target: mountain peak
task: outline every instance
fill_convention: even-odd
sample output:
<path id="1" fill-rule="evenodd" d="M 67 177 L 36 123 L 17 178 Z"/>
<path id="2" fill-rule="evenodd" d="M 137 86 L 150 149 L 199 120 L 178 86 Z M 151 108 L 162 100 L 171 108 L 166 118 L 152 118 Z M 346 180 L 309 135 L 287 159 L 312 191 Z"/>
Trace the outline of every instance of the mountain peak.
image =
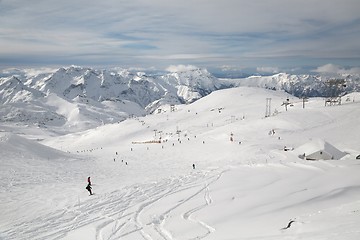
<path id="1" fill-rule="evenodd" d="M 23 84 L 23 83 L 18 77 L 14 76 L 12 76 L 12 77 L 0 79 L 0 97 L 1 95 L 0 101 L 2 104 L 19 102 L 27 102 L 34 98 L 42 97 L 43 95 L 38 91 L 34 89 L 30 88 Z"/>

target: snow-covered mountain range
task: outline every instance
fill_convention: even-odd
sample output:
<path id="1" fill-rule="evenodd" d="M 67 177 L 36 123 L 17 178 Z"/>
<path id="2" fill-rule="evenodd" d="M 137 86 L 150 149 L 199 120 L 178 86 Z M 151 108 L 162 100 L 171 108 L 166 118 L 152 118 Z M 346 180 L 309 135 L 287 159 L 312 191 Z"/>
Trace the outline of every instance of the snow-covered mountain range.
<path id="1" fill-rule="evenodd" d="M 158 107 L 165 104 L 172 105 L 183 103 L 190 103 L 214 91 L 223 87 L 218 79 L 210 74 L 207 70 L 199 69 L 183 72 L 170 73 L 163 75 L 154 75 L 150 76 L 142 72 L 132 72 L 128 70 L 111 71 L 71 66 L 67 68 L 61 68 L 53 72 L 33 74 L 29 75 L 19 70 L 13 75 L 0 77 L 0 101 L 2 105 L 0 121 L 17 121 L 37 124 L 41 125 L 48 124 L 56 126 L 64 126 L 70 118 L 79 118 L 78 123 L 87 126 L 94 126 L 104 123 L 120 121 L 133 115 L 138 116 L 153 112 Z M 55 99 L 59 99 L 67 104 L 58 105 Z"/>
<path id="2" fill-rule="evenodd" d="M 71 129 L 72 125 L 82 125 L 84 129 L 102 124 L 121 121 L 132 116 L 139 116 L 154 112 L 159 107 L 193 102 L 207 95 L 216 90 L 233 87 L 244 86 L 260 87 L 277 90 L 283 90 L 295 96 L 302 97 L 326 96 L 327 92 L 325 84 L 330 77 L 326 76 L 300 75 L 293 75 L 282 73 L 271 76 L 257 76 L 239 79 L 220 79 L 215 77 L 205 69 L 198 69 L 160 74 L 149 74 L 124 69 L 118 70 L 100 70 L 89 68 L 73 66 L 62 68 L 52 71 L 31 74 L 27 71 L 20 70 L 10 73 L 1 73 L 0 84 L 0 102 L 2 106 L 0 113 L 0 122 L 24 122 L 41 126 L 49 125 L 63 129 Z M 340 76 L 345 79 L 346 85 L 342 86 L 341 92 L 360 91 L 360 76 Z M 58 104 L 60 100 L 63 104 Z"/>
<path id="3" fill-rule="evenodd" d="M 288 93 L 294 96 L 299 97 L 329 97 L 329 96 L 336 86 L 331 86 L 327 83 L 332 80 L 343 80 L 344 84 L 338 86 L 338 94 L 342 95 L 356 91 L 360 90 L 360 75 L 351 75 L 347 74 L 341 75 L 293 75 L 285 73 L 280 73 L 270 76 L 255 76 L 244 78 L 240 80 L 235 82 L 234 85 L 239 86 L 259 87 L 276 90 L 283 90 Z"/>

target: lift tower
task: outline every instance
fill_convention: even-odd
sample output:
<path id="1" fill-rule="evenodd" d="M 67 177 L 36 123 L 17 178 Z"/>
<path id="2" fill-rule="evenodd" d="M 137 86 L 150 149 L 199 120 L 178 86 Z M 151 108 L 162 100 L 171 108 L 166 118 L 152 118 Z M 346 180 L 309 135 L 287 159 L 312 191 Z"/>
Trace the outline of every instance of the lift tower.
<path id="1" fill-rule="evenodd" d="M 345 80 L 343 79 L 331 79 L 325 82 L 326 87 L 326 91 L 325 106 L 330 105 L 328 106 L 337 105 L 341 105 L 341 96 L 343 92 L 343 90 L 346 86 Z"/>

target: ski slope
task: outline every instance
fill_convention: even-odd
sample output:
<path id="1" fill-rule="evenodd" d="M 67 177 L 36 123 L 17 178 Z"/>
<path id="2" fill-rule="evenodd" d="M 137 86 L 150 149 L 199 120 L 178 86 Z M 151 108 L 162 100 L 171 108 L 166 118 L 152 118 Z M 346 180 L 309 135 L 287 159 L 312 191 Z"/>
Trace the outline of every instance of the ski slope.
<path id="1" fill-rule="evenodd" d="M 124 239 L 166 240 L 197 239 L 236 239 L 269 240 L 307 239 L 311 240 L 338 239 L 356 240 L 360 238 L 360 160 L 355 159 L 360 153 L 359 136 L 360 94 L 354 93 L 350 96 L 354 101 L 345 102 L 340 106 L 324 107 L 324 100 L 319 98 L 309 99 L 303 110 L 302 101 L 283 92 L 254 88 L 240 87 L 216 91 L 192 104 L 175 106 L 175 111 L 170 111 L 170 106 L 163 106 L 152 115 L 100 126 L 94 129 L 58 136 L 49 128 L 45 130 L 29 126 L 18 126 L 3 122 L 0 126 L 0 213 L 0 239 L 67 239 L 107 240 Z M 342 159 L 310 161 L 300 159 L 298 150 L 312 139 L 325 140 L 348 154 Z M 88 175 L 92 178 L 94 195 L 90 197 L 85 188 Z M 271 117 L 265 117 L 266 98 L 271 98 Z M 286 112 L 282 103 L 288 98 L 294 103 Z"/>

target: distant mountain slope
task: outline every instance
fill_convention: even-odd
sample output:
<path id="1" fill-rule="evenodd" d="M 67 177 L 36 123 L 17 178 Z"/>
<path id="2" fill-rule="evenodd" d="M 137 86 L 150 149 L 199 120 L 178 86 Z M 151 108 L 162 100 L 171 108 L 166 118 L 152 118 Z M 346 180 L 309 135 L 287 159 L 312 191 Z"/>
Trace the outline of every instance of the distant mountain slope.
<path id="1" fill-rule="evenodd" d="M 152 112 L 160 106 L 167 104 L 191 103 L 212 92 L 223 87 L 218 79 L 213 76 L 205 69 L 196 69 L 184 72 L 171 73 L 160 75 L 148 75 L 142 72 L 132 72 L 128 70 L 112 71 L 71 66 L 67 68 L 61 68 L 52 72 L 33 75 L 27 75 L 20 70 L 16 70 L 16 76 L 9 76 L 0 78 L 0 101 L 4 106 L 0 110 L 0 121 L 24 122 L 41 126 L 45 124 L 55 125 L 60 127 L 67 124 L 69 118 L 81 125 L 85 128 L 111 122 L 121 121 L 131 116 L 139 116 Z"/>
<path id="2" fill-rule="evenodd" d="M 331 90 L 327 82 L 332 79 L 341 79 L 345 80 L 345 85 L 341 85 L 338 90 L 340 94 L 344 94 L 356 91 L 360 91 L 360 76 L 354 75 L 325 76 L 315 75 L 293 75 L 285 73 L 281 73 L 270 76 L 254 76 L 246 78 L 228 80 L 229 84 L 231 82 L 235 86 L 241 86 L 258 87 L 276 90 L 283 90 L 292 95 L 299 97 L 328 97 Z"/>
<path id="3" fill-rule="evenodd" d="M 27 102 L 32 100 L 35 99 L 41 98 L 45 96 L 43 93 L 25 85 L 24 84 L 20 79 L 14 76 L 6 78 L 0 78 L 0 103 L 3 104 L 21 102 Z"/>
<path id="4" fill-rule="evenodd" d="M 45 93 L 50 92 L 69 99 L 73 99 L 78 96 L 89 98 L 97 101 L 112 100 L 110 101 L 127 100 L 135 102 L 144 108 L 156 100 L 163 98 L 171 101 L 176 104 L 181 102 L 188 103 L 196 100 L 215 90 L 220 88 L 219 81 L 205 70 L 198 69 L 186 72 L 178 73 L 172 73 L 161 76 L 149 76 L 144 73 L 138 72 L 131 72 L 127 70 L 118 71 L 98 70 L 87 68 L 75 67 L 74 66 L 67 68 L 62 68 L 46 77 L 34 81 L 31 79 L 27 79 L 31 86 L 40 91 Z"/>

